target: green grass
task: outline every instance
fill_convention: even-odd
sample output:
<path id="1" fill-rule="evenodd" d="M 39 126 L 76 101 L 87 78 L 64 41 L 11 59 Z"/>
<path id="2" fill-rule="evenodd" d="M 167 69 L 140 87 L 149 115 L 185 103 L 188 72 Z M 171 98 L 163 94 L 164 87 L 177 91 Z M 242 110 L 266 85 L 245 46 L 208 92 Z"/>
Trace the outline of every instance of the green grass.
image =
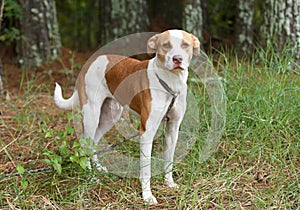
<path id="1" fill-rule="evenodd" d="M 0 179 L 0 208 L 8 209 L 12 208 L 31 209 L 95 209 L 99 208 L 108 209 L 263 209 L 300 209 L 300 135 L 300 85 L 299 70 L 295 68 L 286 69 L 290 58 L 283 55 L 278 55 L 270 50 L 265 52 L 260 50 L 252 60 L 243 59 L 239 61 L 233 56 L 227 55 L 222 57 L 226 62 L 219 62 L 217 67 L 226 80 L 225 86 L 227 98 L 227 116 L 226 128 L 218 149 L 210 159 L 203 163 L 199 163 L 201 144 L 200 140 L 183 160 L 175 166 L 174 175 L 177 182 L 180 186 L 179 190 L 169 190 L 163 184 L 163 176 L 153 177 L 152 186 L 154 195 L 158 198 L 159 204 L 151 207 L 144 205 L 141 199 L 141 188 L 138 180 L 121 178 L 108 173 L 89 172 L 70 162 L 64 162 L 62 173 L 48 172 L 19 177 Z M 0 172 L 10 173 L 18 164 L 26 168 L 34 168 L 45 165 L 40 161 L 45 157 L 42 152 L 49 151 L 58 151 L 59 142 L 64 141 L 71 142 L 77 138 L 68 131 L 71 124 L 65 111 L 57 111 L 52 101 L 52 80 L 42 88 L 33 84 L 40 78 L 28 79 L 23 86 L 24 94 L 13 96 L 10 101 L 1 100 L 1 110 L 3 114 L 0 120 Z M 201 126 L 206 127 L 206 120 L 201 120 Z M 199 108 L 203 110 L 201 103 Z"/>

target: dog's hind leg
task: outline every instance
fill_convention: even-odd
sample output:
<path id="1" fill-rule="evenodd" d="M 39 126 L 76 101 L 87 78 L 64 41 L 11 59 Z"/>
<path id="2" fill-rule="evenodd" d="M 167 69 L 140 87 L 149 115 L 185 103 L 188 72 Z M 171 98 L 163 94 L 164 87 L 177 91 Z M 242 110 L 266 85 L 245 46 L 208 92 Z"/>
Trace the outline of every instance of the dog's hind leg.
<path id="1" fill-rule="evenodd" d="M 113 126 L 120 118 L 123 110 L 122 106 L 114 99 L 110 98 L 106 98 L 101 108 L 101 112 L 100 119 L 98 126 L 96 130 L 95 139 L 95 143 L 98 143 L 105 133 L 109 131 Z"/>
<path id="2" fill-rule="evenodd" d="M 105 99 L 99 99 L 98 97 L 98 100 L 91 100 L 86 104 L 82 107 L 83 120 L 84 136 L 85 139 L 89 139 L 93 140 L 95 144 L 97 143 L 95 140 L 96 131 L 98 127 L 100 117 L 101 113 L 101 109 L 100 108 L 104 100 Z M 87 163 L 88 170 L 89 169 L 91 169 L 91 164 L 89 160 Z M 92 157 L 93 162 L 97 161 L 97 156 L 93 155 L 93 159 Z M 88 148 L 86 149 L 91 149 L 95 152 L 94 148 Z M 83 142 L 83 147 L 86 147 Z"/>
<path id="3" fill-rule="evenodd" d="M 84 137 L 86 139 L 91 138 L 93 141 L 95 136 L 96 130 L 98 126 L 100 114 L 100 109 L 96 107 L 100 104 L 96 104 L 94 103 L 90 102 L 82 107 L 83 119 Z"/>
<path id="4" fill-rule="evenodd" d="M 103 135 L 113 127 L 114 123 L 118 121 L 121 115 L 123 109 L 121 105 L 119 105 L 119 103 L 113 99 L 110 98 L 106 98 L 104 102 L 101 108 L 101 109 L 98 126 L 97 126 L 94 139 L 95 144 L 98 144 Z M 93 157 L 93 162 L 98 170 L 100 171 L 102 170 L 107 171 L 107 168 L 100 163 L 96 154 Z"/>

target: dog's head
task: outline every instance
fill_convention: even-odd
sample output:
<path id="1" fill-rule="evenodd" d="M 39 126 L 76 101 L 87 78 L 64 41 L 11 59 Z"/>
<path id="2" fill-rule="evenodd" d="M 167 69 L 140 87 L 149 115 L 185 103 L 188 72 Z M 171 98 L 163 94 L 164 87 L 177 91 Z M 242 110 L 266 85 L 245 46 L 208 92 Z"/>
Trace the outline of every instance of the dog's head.
<path id="1" fill-rule="evenodd" d="M 188 67 L 193 55 L 199 55 L 200 51 L 200 43 L 197 37 L 191 34 L 181 30 L 169 30 L 162 33 L 153 36 L 148 40 L 147 47 L 148 53 L 156 53 L 157 58 L 162 66 L 166 69 L 171 71 L 176 70 L 176 71 L 187 70 Z"/>

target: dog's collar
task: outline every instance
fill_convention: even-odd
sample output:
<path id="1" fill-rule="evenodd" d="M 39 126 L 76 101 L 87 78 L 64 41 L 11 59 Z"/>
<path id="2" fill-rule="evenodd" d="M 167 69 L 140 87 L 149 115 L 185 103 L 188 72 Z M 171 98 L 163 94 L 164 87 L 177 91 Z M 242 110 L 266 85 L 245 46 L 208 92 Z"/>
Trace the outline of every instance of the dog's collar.
<path id="1" fill-rule="evenodd" d="M 177 93 L 172 90 L 164 80 L 162 80 L 156 73 L 156 76 L 159 82 L 162 86 L 172 97 L 172 99 L 170 103 L 163 119 L 164 120 L 168 122 L 169 120 L 169 119 L 168 115 L 172 108 L 178 95 Z"/>
<path id="2" fill-rule="evenodd" d="M 155 74 L 159 82 L 164 89 L 171 95 L 172 95 L 173 98 L 175 98 L 179 95 L 169 87 L 167 83 L 163 80 L 156 74 Z"/>

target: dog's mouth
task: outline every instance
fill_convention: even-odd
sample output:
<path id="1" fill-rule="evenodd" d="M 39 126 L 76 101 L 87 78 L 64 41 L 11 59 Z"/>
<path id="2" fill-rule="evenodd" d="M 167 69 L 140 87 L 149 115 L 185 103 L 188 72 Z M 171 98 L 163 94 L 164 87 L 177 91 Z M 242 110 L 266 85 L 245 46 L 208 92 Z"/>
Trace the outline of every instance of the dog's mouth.
<path id="1" fill-rule="evenodd" d="M 184 67 L 183 67 L 179 64 L 174 64 L 172 71 L 173 70 L 185 70 Z"/>

